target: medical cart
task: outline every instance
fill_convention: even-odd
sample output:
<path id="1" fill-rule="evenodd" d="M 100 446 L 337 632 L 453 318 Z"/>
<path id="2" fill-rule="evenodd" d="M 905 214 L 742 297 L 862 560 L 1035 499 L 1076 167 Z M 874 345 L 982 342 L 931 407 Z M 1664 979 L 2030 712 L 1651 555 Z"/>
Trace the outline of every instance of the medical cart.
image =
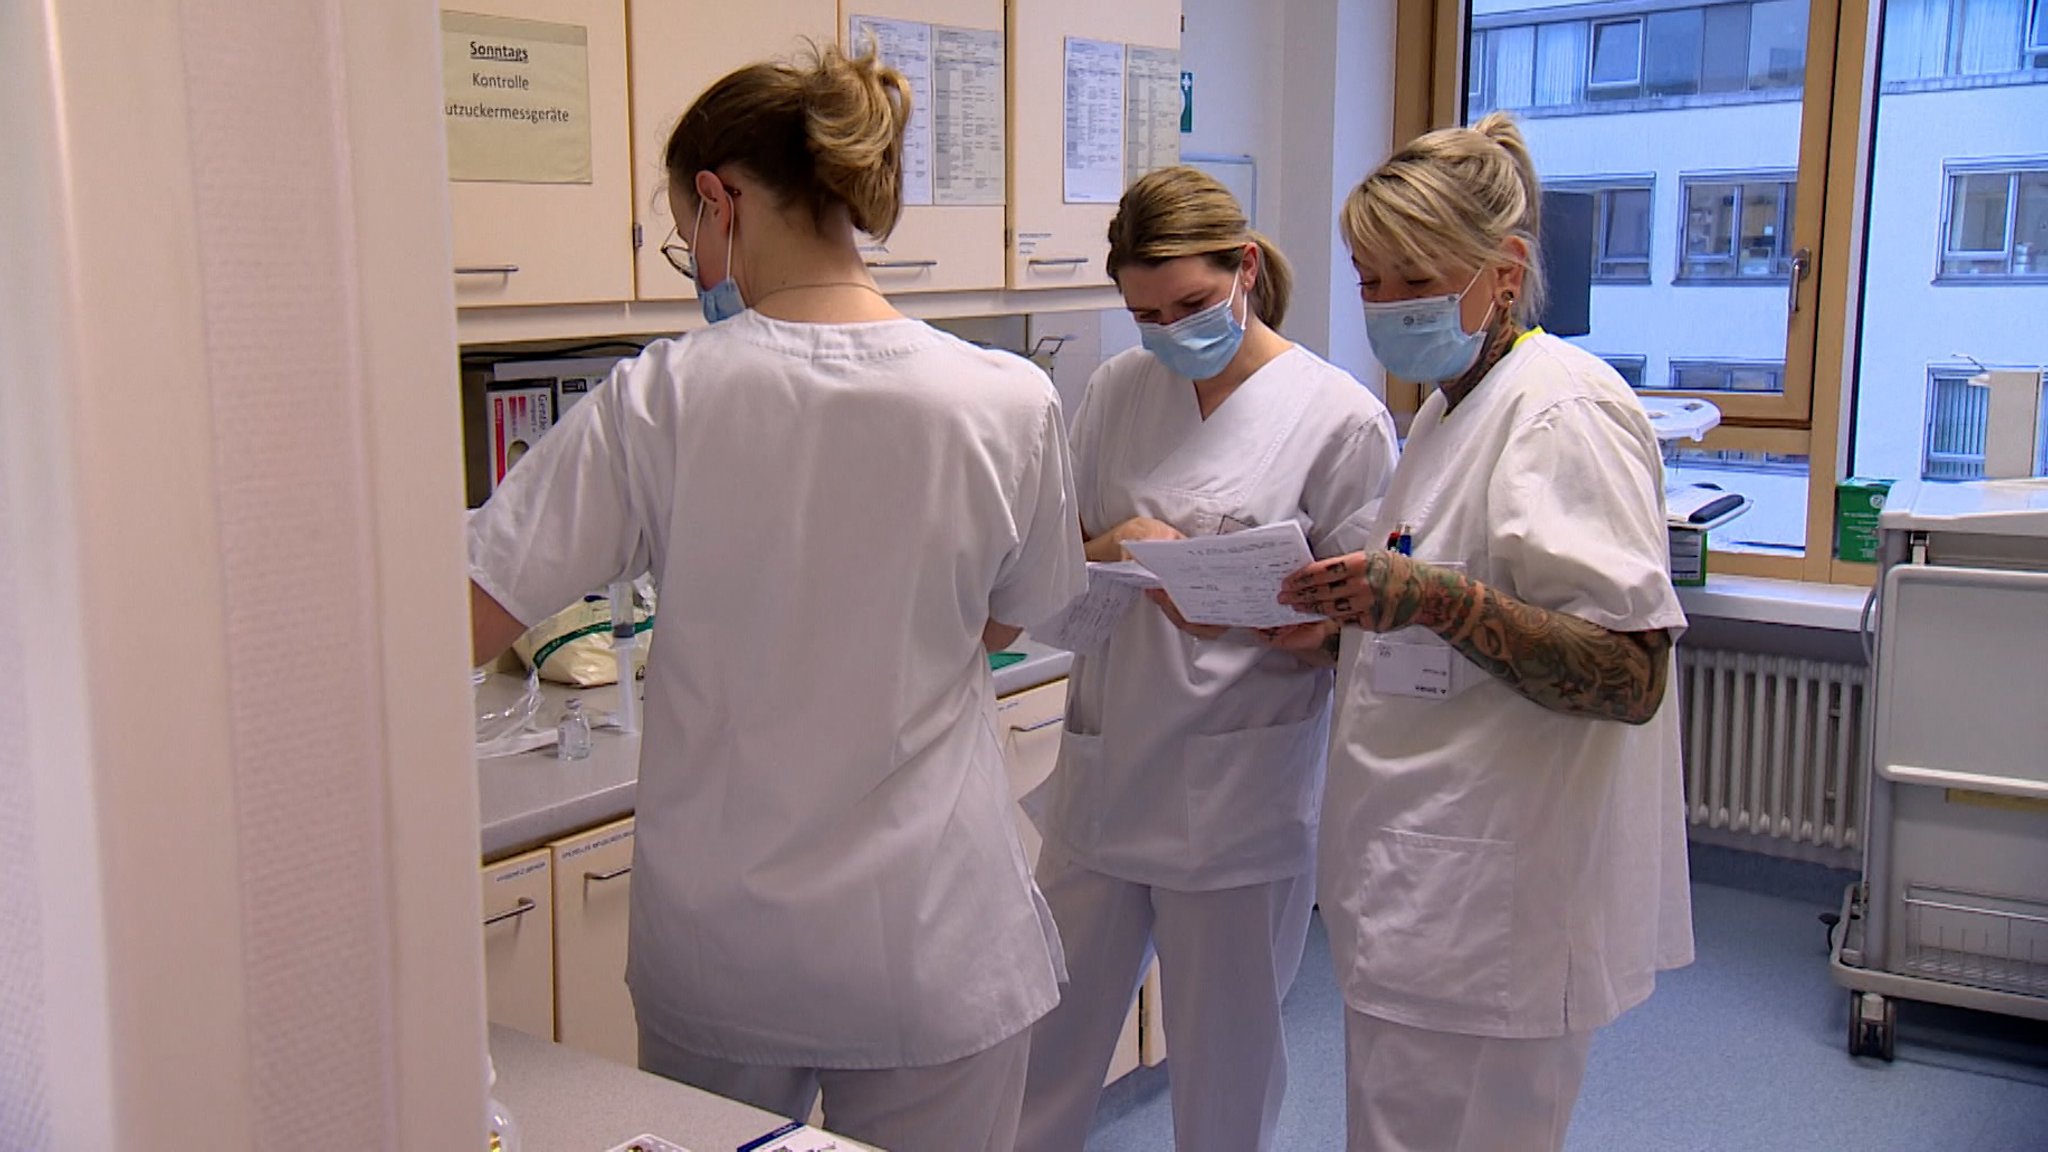
<path id="1" fill-rule="evenodd" d="M 1849 1052 L 1893 1059 L 1898 999 L 1930 1002 L 2048 1021 L 2048 674 L 2048 481 L 1899 484 L 1880 515 L 1880 572 L 1873 594 L 1875 700 L 1866 734 L 1871 769 L 1866 801 L 1862 878 L 1846 890 L 1841 919 L 1832 930 L 1831 975 L 1850 992 Z"/>

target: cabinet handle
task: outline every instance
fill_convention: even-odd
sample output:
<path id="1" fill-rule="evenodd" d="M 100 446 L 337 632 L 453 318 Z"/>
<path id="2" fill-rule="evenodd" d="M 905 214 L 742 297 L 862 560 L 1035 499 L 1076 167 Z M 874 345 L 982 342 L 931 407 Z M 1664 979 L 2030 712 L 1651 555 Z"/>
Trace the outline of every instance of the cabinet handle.
<path id="1" fill-rule="evenodd" d="M 484 919 L 483 925 L 487 927 L 502 922 L 520 917 L 534 910 L 537 906 L 535 901 L 531 898 L 521 897 L 512 909 Z"/>
<path id="2" fill-rule="evenodd" d="M 1029 258 L 1026 265 L 1034 267 L 1077 266 L 1087 264 L 1088 257 L 1074 256 L 1075 257 Z"/>
<path id="3" fill-rule="evenodd" d="M 583 873 L 583 879 L 587 882 L 604 882 L 620 878 L 628 874 L 633 870 L 630 864 L 611 871 L 599 873 L 587 871 Z"/>
<path id="4" fill-rule="evenodd" d="M 868 260 L 864 261 L 866 267 L 877 270 L 912 270 L 938 267 L 940 262 L 936 259 L 893 259 L 891 260 Z"/>
<path id="5" fill-rule="evenodd" d="M 1026 726 L 1019 726 L 1013 725 L 1009 726 L 1009 731 L 1013 733 L 1026 733 L 1038 731 L 1062 723 L 1065 719 L 1063 715 L 1057 715 L 1048 719 Z"/>
<path id="6" fill-rule="evenodd" d="M 453 269 L 454 275 L 498 275 L 509 276 L 520 271 L 520 266 L 509 264 L 501 265 L 485 265 L 457 266 Z"/>

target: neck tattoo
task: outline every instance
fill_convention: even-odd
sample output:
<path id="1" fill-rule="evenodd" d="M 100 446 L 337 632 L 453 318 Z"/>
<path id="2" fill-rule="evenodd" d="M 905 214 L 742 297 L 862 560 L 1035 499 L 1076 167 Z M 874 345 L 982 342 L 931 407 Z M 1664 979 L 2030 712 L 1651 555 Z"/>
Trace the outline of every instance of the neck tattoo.
<path id="1" fill-rule="evenodd" d="M 1478 385 L 1498 362 L 1505 357 L 1525 330 L 1516 321 L 1510 319 L 1495 328 L 1473 366 L 1457 379 L 1439 386 L 1445 397 L 1445 416 L 1455 409 Z"/>

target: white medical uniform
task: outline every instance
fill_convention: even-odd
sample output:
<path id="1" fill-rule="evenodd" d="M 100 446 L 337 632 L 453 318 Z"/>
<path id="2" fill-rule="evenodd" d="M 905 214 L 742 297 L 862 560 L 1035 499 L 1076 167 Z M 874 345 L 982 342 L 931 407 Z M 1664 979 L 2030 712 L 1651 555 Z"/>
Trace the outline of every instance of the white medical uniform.
<path id="1" fill-rule="evenodd" d="M 1050 381 L 1021 358 L 977 349 L 917 321 L 798 325 L 750 313 L 677 341 L 656 342 L 570 411 L 509 478 L 471 526 L 472 578 L 520 621 L 538 621 L 615 576 L 651 567 L 662 605 L 646 680 L 628 973 L 642 1034 L 712 1061 L 806 1069 L 897 1069 L 949 1065 L 1017 1036 L 1057 1001 L 1062 965 L 1056 931 L 1031 882 L 1013 822 L 981 632 L 987 620 L 1027 626 L 1053 614 L 1086 587 L 1062 418 Z M 942 1098 L 922 1141 L 893 1137 L 892 1148 L 968 1148 L 947 1109 Z"/>
<path id="2" fill-rule="evenodd" d="M 1178 1149 L 1268 1148 L 1286 1079 L 1279 1008 L 1298 966 L 1313 895 L 1314 843 L 1333 675 L 1241 635 L 1203 642 L 1176 628 L 1159 608 L 1140 602 L 1119 625 L 1105 649 L 1076 659 L 1058 765 L 1039 797 L 1046 844 L 1037 875 L 1063 931 L 1072 978 L 1060 1006 L 1035 1028 L 1020 1150 L 1079 1150 L 1093 1116 L 1116 1038 L 1151 946 L 1159 953 Z M 1193 385 L 1140 348 L 1111 359 L 1093 377 L 1073 430 L 1082 522 L 1091 537 L 1141 515 L 1167 522 L 1191 537 L 1296 520 L 1319 556 L 1358 549 L 1397 452 L 1385 405 L 1349 375 L 1296 346 L 1257 370 L 1204 421 Z"/>
<path id="3" fill-rule="evenodd" d="M 1319 887 L 1339 982 L 1351 1013 L 1348 1060 L 1354 1110 L 1353 1151 L 1557 1147 L 1576 1092 L 1588 1034 L 1650 995 L 1656 970 L 1688 964 L 1692 956 L 1676 690 L 1667 691 L 1655 718 L 1641 726 L 1554 711 L 1529 701 L 1419 628 L 1384 637 L 1451 654 L 1453 696 L 1439 700 L 1408 695 L 1380 638 L 1346 629 L 1322 828 Z M 1411 525 L 1418 560 L 1463 563 L 1471 576 L 1533 605 L 1574 615 L 1616 631 L 1682 630 L 1686 621 L 1668 577 L 1660 453 L 1645 414 L 1624 383 L 1597 358 L 1541 332 L 1526 336 L 1451 413 L 1436 392 L 1419 410 L 1374 535 Z M 1463 1108 L 1444 1106 L 1437 1067 L 1470 1066 Z M 1454 1058 L 1427 1059 L 1432 1040 Z"/>

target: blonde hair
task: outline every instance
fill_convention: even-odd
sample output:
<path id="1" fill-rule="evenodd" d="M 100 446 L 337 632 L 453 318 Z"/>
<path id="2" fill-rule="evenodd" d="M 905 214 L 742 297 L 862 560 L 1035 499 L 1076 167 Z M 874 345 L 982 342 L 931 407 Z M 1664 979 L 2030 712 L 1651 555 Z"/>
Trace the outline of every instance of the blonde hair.
<path id="1" fill-rule="evenodd" d="M 665 148 L 664 165 L 672 185 L 693 189 L 696 174 L 736 162 L 786 202 L 802 204 L 820 226 L 833 205 L 845 204 L 856 227 L 880 239 L 892 232 L 902 208 L 902 152 L 911 110 L 911 85 L 901 73 L 880 63 L 872 50 L 853 58 L 829 43 L 792 62 L 764 62 L 744 67 L 717 81 L 694 102 L 672 131 Z"/>
<path id="2" fill-rule="evenodd" d="M 1251 293 L 1252 311 L 1268 326 L 1277 329 L 1285 316 L 1291 296 L 1292 270 L 1286 258 L 1268 239 L 1250 228 L 1239 202 L 1219 181 L 1187 165 L 1151 171 L 1124 192 L 1108 230 L 1107 274 L 1115 281 L 1121 269 L 1130 264 L 1156 265 L 1187 256 L 1207 257 L 1219 270 L 1238 271 L 1246 244 L 1257 246 L 1259 271 Z"/>
<path id="3" fill-rule="evenodd" d="M 1527 256 L 1516 261 L 1526 269 L 1522 294 L 1513 304 L 1514 320 L 1525 323 L 1541 311 L 1545 286 L 1538 256 L 1541 216 L 1541 186 L 1526 142 L 1510 116 L 1494 111 L 1472 127 L 1454 127 L 1431 132 L 1413 140 L 1365 178 L 1345 200 L 1339 221 L 1351 251 L 1392 258 L 1419 269 L 1436 269 L 1446 265 L 1482 269 L 1508 257 L 1500 248 L 1508 237 L 1520 237 L 1527 245 Z"/>

